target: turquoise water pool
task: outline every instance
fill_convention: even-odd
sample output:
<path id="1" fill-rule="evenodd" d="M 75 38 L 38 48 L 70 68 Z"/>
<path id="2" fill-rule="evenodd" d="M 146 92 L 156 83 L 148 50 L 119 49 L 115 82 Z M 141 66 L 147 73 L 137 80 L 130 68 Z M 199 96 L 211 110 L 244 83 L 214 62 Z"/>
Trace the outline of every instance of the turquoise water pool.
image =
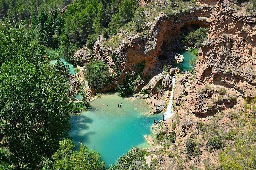
<path id="1" fill-rule="evenodd" d="M 197 57 L 190 52 L 188 51 L 180 51 L 182 52 L 177 52 L 180 54 L 184 56 L 184 61 L 181 63 L 177 64 L 177 68 L 178 67 L 183 71 L 189 71 L 193 70 L 194 65 L 193 67 L 192 63 L 194 59 L 195 60 Z"/>
<path id="2" fill-rule="evenodd" d="M 103 95 L 99 98 L 91 102 L 92 109 L 88 111 L 84 112 L 78 116 L 73 116 L 71 119 L 72 130 L 69 135 L 73 138 L 74 143 L 78 146 L 80 141 L 85 145 L 91 149 L 95 150 L 100 153 L 107 166 L 114 163 L 121 156 L 134 146 L 141 147 L 147 147 L 144 137 L 144 135 L 150 134 L 150 128 L 156 118 L 158 121 L 162 116 L 160 115 L 150 116 L 145 116 L 140 113 L 149 111 L 149 108 L 144 100 L 137 100 L 131 101 L 120 97 L 116 94 L 111 94 L 109 95 Z M 117 106 L 122 103 L 122 108 Z"/>

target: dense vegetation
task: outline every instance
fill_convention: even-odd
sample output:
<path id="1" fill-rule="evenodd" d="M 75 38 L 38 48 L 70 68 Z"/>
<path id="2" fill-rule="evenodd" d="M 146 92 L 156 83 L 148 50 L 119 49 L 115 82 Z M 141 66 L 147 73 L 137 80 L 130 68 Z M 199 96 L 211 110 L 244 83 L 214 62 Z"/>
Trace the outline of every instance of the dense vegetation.
<path id="1" fill-rule="evenodd" d="M 68 97 L 68 83 L 64 72 L 57 67 L 50 66 L 47 59 L 51 51 L 59 52 L 69 59 L 75 49 L 87 44 L 90 48 L 100 33 L 110 33 L 110 35 L 116 33 L 118 28 L 131 20 L 134 11 L 136 7 L 136 1 L 123 0 L 120 5 L 118 1 L 102 1 L 80 0 L 70 3 L 73 1 L 27 1 L 21 0 L 17 1 L 0 1 L 2 21 L 0 27 L 0 64 L 1 68 L 0 75 L 0 98 L 1 127 L 0 146 L 1 169 L 104 169 L 104 164 L 101 162 L 98 154 L 89 150 L 83 145 L 78 152 L 73 152 L 74 146 L 70 140 L 64 140 L 70 127 L 69 120 L 69 115 L 72 111 L 72 105 Z M 100 62 L 94 62 L 87 66 L 88 73 L 87 77 L 91 86 L 95 88 L 103 88 L 106 83 L 108 69 L 104 63 Z M 70 4 L 68 8 L 64 6 Z"/>
<path id="2" fill-rule="evenodd" d="M 71 140 L 67 139 L 70 128 L 69 118 L 70 114 L 79 110 L 69 94 L 68 71 L 60 62 L 55 65 L 49 65 L 50 60 L 62 57 L 72 62 L 72 57 L 75 50 L 85 45 L 91 49 L 99 34 L 102 34 L 107 37 L 117 33 L 119 28 L 130 21 L 132 19 L 138 4 L 136 0 L 75 0 L 33 0 L 29 1 L 25 0 L 5 0 L 0 2 L 0 91 L 0 165 L 0 169 L 106 169 L 98 153 L 90 150 L 81 144 L 80 151 L 74 151 L 74 145 Z M 91 87 L 98 89 L 105 87 L 110 80 L 110 75 L 108 71 L 108 67 L 102 61 L 96 61 L 91 63 L 87 67 L 87 78 Z"/>
<path id="3" fill-rule="evenodd" d="M 245 105 L 245 111 L 239 114 L 235 113 L 234 113 L 230 115 L 233 119 L 233 123 L 232 121 L 233 126 L 230 131 L 226 134 L 226 138 L 225 139 L 230 141 L 231 145 L 226 145 L 220 153 L 219 156 L 222 169 L 226 170 L 231 169 L 255 169 L 256 167 L 256 147 L 255 143 L 256 139 L 256 98 L 250 100 L 249 99 Z"/>
<path id="4" fill-rule="evenodd" d="M 126 154 L 119 158 L 115 165 L 112 166 L 108 169 L 112 170 L 116 170 L 133 169 L 138 169 L 145 170 L 149 168 L 146 164 L 145 155 L 146 157 L 147 152 L 138 148 L 133 148 Z"/>
<path id="5" fill-rule="evenodd" d="M 201 27 L 199 28 L 194 31 L 188 32 L 189 33 L 184 33 L 184 37 L 183 40 L 182 40 L 185 45 L 189 47 L 198 48 L 202 45 L 203 41 L 206 39 L 208 31 L 208 28 L 203 28 Z"/>
<path id="6" fill-rule="evenodd" d="M 88 84 L 91 88 L 98 90 L 100 90 L 102 89 L 108 85 L 109 85 L 110 79 L 111 78 L 110 75 L 108 66 L 103 62 L 101 61 L 93 61 L 86 65 L 85 76 L 86 80 L 87 78 Z"/>
<path id="7" fill-rule="evenodd" d="M 37 38 L 41 44 L 52 49 L 59 49 L 66 59 L 72 62 L 72 57 L 75 51 L 85 45 L 91 48 L 100 34 L 102 34 L 107 37 L 116 33 L 120 27 L 132 20 L 133 17 L 138 4 L 136 0 L 125 0 L 121 1 L 115 0 L 57 0 L 52 1 L 34 0 L 29 1 L 23 0 L 14 1 L 10 0 L 5 0 L 0 2 L 1 11 L 0 12 L 0 18 L 20 23 L 22 21 L 25 25 L 33 30 L 36 34 L 34 38 Z"/>
<path id="8" fill-rule="evenodd" d="M 58 147 L 58 141 L 67 136 L 67 133 L 70 127 L 69 122 L 69 114 L 71 111 L 68 97 L 67 95 L 68 85 L 65 77 L 56 70 L 50 67 L 48 63 L 46 64 L 41 63 L 36 65 L 27 61 L 23 58 L 19 58 L 8 62 L 3 63 L 1 67 L 0 82 L 0 101 L 2 129 L 4 135 L 2 140 L 4 146 L 8 147 L 11 153 L 11 159 L 14 165 L 22 168 L 31 167 L 36 168 L 42 158 L 51 156 Z"/>
<path id="9" fill-rule="evenodd" d="M 95 152 L 90 150 L 85 146 L 81 144 L 80 143 L 80 147 L 78 151 L 74 151 L 75 146 L 70 139 L 65 139 L 59 142 L 60 146 L 59 148 L 52 156 L 53 161 L 49 160 L 45 160 L 44 163 L 44 168 L 42 169 L 58 169 L 77 170 L 79 169 L 84 170 L 86 169 L 91 170 L 103 170 L 105 169 L 105 165 L 103 161 L 101 159 L 99 154 Z"/>
<path id="10" fill-rule="evenodd" d="M 50 66 L 49 61 L 45 56 L 47 47 L 43 45 L 37 40 L 33 38 L 33 30 L 27 29 L 19 24 L 13 25 L 7 22 L 1 22 L 0 29 L 0 35 L 1 51 L 0 56 L 1 60 L 0 67 L 0 129 L 0 154 L 1 162 L 0 169 L 40 169 L 46 164 L 45 160 L 53 161 L 54 165 L 58 164 L 52 155 L 56 152 L 59 147 L 59 141 L 67 137 L 70 129 L 70 113 L 74 112 L 75 108 L 73 103 L 68 96 L 69 92 L 69 85 L 67 77 L 67 72 L 66 68 L 60 65 Z M 100 159 L 96 152 L 92 152 L 87 149 L 82 148 L 81 152 L 88 153 L 92 157 L 97 156 L 94 166 L 103 164 L 98 161 Z"/>

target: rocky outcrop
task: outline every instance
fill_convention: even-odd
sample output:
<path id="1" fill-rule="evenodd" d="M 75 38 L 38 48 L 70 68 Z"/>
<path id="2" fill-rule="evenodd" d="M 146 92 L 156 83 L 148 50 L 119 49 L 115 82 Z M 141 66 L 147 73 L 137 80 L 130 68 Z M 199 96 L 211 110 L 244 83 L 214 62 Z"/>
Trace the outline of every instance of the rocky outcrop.
<path id="1" fill-rule="evenodd" d="M 159 57 L 165 49 L 172 49 L 179 48 L 177 41 L 181 37 L 181 33 L 182 29 L 190 27 L 192 25 L 204 26 L 205 27 L 209 25 L 207 18 L 210 16 L 211 11 L 211 7 L 199 7 L 195 8 L 192 8 L 186 11 L 177 12 L 172 14 L 172 16 L 168 16 L 163 13 L 156 17 L 154 21 L 148 25 L 149 29 L 146 34 L 142 34 L 130 35 L 126 32 L 122 32 L 116 35 L 108 40 L 101 40 L 96 42 L 94 46 L 94 53 L 96 54 L 96 58 L 102 60 L 106 62 L 111 66 L 117 68 L 120 72 L 121 76 L 119 77 L 121 78 L 125 77 L 121 75 L 123 75 L 127 72 L 136 71 L 139 63 L 145 62 L 145 66 L 142 72 L 144 76 L 155 74 L 156 66 L 159 61 Z M 116 43 L 116 45 L 112 44 Z M 115 48 L 112 46 L 116 46 Z"/>
<path id="2" fill-rule="evenodd" d="M 180 54 L 176 54 L 175 57 L 176 62 L 178 63 L 182 63 L 184 60 L 184 56 Z"/>
<path id="3" fill-rule="evenodd" d="M 196 64 L 196 74 L 193 81 L 189 83 L 188 78 L 185 78 L 179 82 L 184 88 L 184 95 L 189 96 L 187 100 L 188 104 L 189 112 L 204 117 L 211 115 L 226 109 L 231 108 L 237 104 L 239 96 L 250 99 L 256 96 L 256 33 L 256 26 L 255 17 L 248 16 L 241 11 L 236 11 L 231 8 L 228 1 L 220 1 L 211 16 L 211 23 L 208 37 L 199 51 L 199 57 Z M 222 94 L 218 91 L 226 91 L 227 94 Z"/>
<path id="4" fill-rule="evenodd" d="M 212 21 L 210 28 L 210 32 L 207 40 L 201 50 L 199 62 L 197 64 L 197 68 L 198 72 L 197 77 L 200 82 L 223 86 L 227 88 L 232 88 L 236 90 L 241 93 L 244 97 L 251 97 L 256 96 L 255 85 L 256 87 L 256 17 L 246 16 L 240 11 L 236 11 L 231 8 L 227 2 L 220 5 L 218 7 L 211 17 Z"/>
<path id="5" fill-rule="evenodd" d="M 78 64 L 79 65 L 84 65 L 86 63 L 90 62 L 92 58 L 92 51 L 86 47 L 83 47 L 83 48 L 77 51 L 74 55 L 72 59 L 74 63 Z"/>
<path id="6" fill-rule="evenodd" d="M 232 140 L 225 139 L 225 135 L 230 133 L 234 125 L 232 123 L 235 118 L 240 122 L 240 114 L 245 111 L 245 100 L 249 100 L 256 97 L 256 39 L 256 27 L 255 16 L 247 15 L 241 7 L 234 8 L 235 4 L 225 0 L 223 1 L 216 1 L 216 6 L 211 16 L 210 30 L 207 38 L 199 52 L 199 57 L 195 67 L 196 74 L 187 73 L 176 77 L 176 86 L 174 96 L 174 104 L 175 116 L 164 124 L 166 133 L 175 132 L 176 136 L 176 142 L 165 150 L 170 154 L 165 156 L 164 164 L 162 165 L 163 169 L 191 169 L 191 167 L 202 169 L 209 166 L 213 169 L 218 169 L 220 165 L 219 154 L 221 149 L 209 150 L 207 142 L 214 137 L 221 136 L 221 140 L 227 145 L 233 145 Z M 191 152 L 189 142 L 193 141 L 193 145 L 192 156 L 187 152 Z"/>

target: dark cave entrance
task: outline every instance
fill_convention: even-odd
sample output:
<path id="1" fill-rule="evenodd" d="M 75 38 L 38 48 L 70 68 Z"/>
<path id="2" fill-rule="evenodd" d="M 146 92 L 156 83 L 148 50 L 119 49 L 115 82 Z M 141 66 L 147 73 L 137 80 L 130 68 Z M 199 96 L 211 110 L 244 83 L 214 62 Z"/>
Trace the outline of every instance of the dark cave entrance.
<path id="1" fill-rule="evenodd" d="M 205 21 L 189 21 L 187 22 L 180 26 L 180 25 L 175 26 L 175 24 L 175 23 L 172 24 L 173 26 L 166 30 L 164 36 L 162 44 L 160 56 L 159 54 L 158 59 L 159 68 L 163 69 L 164 66 L 168 66 L 169 68 L 178 66 L 177 65 L 175 55 L 176 55 L 182 51 L 185 51 L 187 47 L 185 43 L 183 42 L 183 38 L 189 34 L 190 33 L 195 31 L 200 28 L 205 28 L 209 27 L 209 23 Z"/>

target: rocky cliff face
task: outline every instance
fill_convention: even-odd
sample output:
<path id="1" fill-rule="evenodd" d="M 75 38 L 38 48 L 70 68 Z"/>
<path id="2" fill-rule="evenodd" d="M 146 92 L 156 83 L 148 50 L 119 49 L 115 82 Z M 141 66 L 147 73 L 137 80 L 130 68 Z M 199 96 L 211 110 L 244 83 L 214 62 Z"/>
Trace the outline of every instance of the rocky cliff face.
<path id="1" fill-rule="evenodd" d="M 105 40 L 101 38 L 95 43 L 94 50 L 95 55 L 96 53 L 96 58 L 102 60 L 106 62 L 112 67 L 118 68 L 121 72 L 121 79 L 125 73 L 134 71 L 136 72 L 138 64 L 144 62 L 145 66 L 143 70 L 143 75 L 147 76 L 154 74 L 157 68 L 156 67 L 159 61 L 159 56 L 164 55 L 169 51 L 179 48 L 179 43 L 177 43 L 181 36 L 182 29 L 188 29 L 194 26 L 200 26 L 207 27 L 209 24 L 209 18 L 211 11 L 211 7 L 198 7 L 196 8 L 192 8 L 187 11 L 179 12 L 176 13 L 172 16 L 168 16 L 163 13 L 156 17 L 154 21 L 148 24 L 149 29 L 146 34 L 142 34 L 130 35 L 124 32 L 118 34 L 110 40 Z M 116 37 L 118 43 L 114 49 L 112 44 L 110 47 L 111 42 L 113 42 Z M 112 57 L 115 56 L 115 59 Z M 166 56 L 167 58 L 170 56 Z"/>
<path id="2" fill-rule="evenodd" d="M 231 8 L 231 4 L 223 2 L 218 4 L 215 11 L 212 13 L 211 20 L 210 32 L 207 40 L 201 49 L 199 55 L 199 59 L 196 66 L 196 70 L 197 70 L 195 86 L 204 86 L 209 83 L 213 89 L 223 88 L 223 89 L 236 91 L 238 96 L 240 95 L 247 99 L 256 96 L 256 92 L 255 88 L 256 84 L 256 27 L 255 17 L 251 16 L 247 16 L 241 11 L 236 11 Z M 194 103 L 198 103 L 194 108 L 193 112 L 201 115 L 208 112 L 208 110 L 203 110 L 199 108 L 201 101 L 205 98 L 213 98 L 211 92 L 207 91 L 208 95 L 202 98 L 202 94 L 198 94 L 200 90 L 197 90 L 193 96 L 199 97 L 192 102 Z M 236 103 L 229 104 L 236 101 L 231 100 L 216 101 L 218 105 L 222 104 L 228 107 L 232 106 Z M 212 107 L 216 107 L 215 103 Z"/>
<path id="3" fill-rule="evenodd" d="M 208 37 L 203 46 L 199 51 L 199 58 L 196 64 L 196 74 L 189 73 L 177 76 L 174 98 L 174 106 L 176 114 L 172 119 L 164 123 L 164 131 L 168 133 L 175 132 L 176 136 L 176 140 L 174 144 L 166 148 L 168 155 L 164 154 L 162 156 L 164 161 L 161 166 L 165 168 L 176 169 L 190 169 L 193 167 L 205 169 L 207 166 L 214 169 L 220 165 L 219 160 L 220 149 L 210 150 L 208 141 L 212 139 L 216 136 L 220 137 L 226 145 L 233 145 L 232 140 L 225 139 L 225 135 L 230 134 L 233 126 L 234 115 L 239 117 L 239 113 L 244 112 L 245 99 L 249 101 L 256 97 L 256 34 L 256 27 L 255 16 L 248 15 L 242 7 L 237 8 L 234 4 L 228 1 L 216 1 L 216 5 L 211 15 L 210 31 Z"/>

